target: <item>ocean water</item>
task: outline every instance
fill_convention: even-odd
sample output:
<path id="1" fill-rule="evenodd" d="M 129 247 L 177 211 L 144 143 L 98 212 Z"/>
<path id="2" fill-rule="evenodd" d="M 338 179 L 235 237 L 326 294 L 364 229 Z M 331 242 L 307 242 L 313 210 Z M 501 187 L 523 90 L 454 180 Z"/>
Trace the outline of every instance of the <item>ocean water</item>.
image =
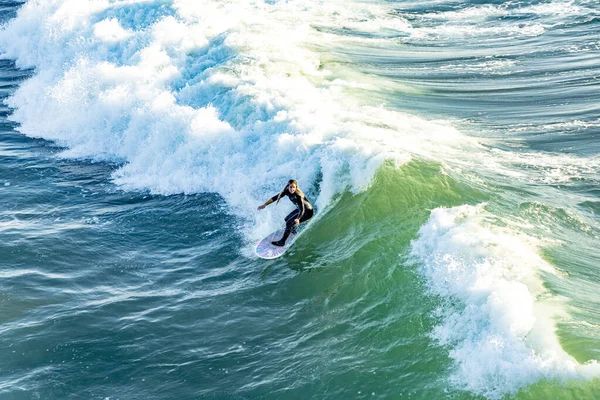
<path id="1" fill-rule="evenodd" d="M 0 97 L 0 399 L 600 399 L 600 11 L 597 0 L 425 1 L 325 0 L 27 0 L 0 2 Z M 273 261 L 259 260 L 252 251 L 258 240 L 282 225 L 282 219 L 293 207 L 287 200 L 258 212 L 256 208 L 294 178 L 318 210 L 285 256 Z"/>

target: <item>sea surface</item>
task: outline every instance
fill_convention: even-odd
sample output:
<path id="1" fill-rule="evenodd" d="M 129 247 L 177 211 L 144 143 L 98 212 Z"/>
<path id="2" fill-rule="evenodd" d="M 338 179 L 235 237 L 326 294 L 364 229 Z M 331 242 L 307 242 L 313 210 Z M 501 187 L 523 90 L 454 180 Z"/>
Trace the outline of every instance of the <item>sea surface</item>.
<path id="1" fill-rule="evenodd" d="M 0 390 L 0 399 L 462 399 L 600 399 L 600 3 L 596 0 L 222 0 L 0 0 L 0 18 Z M 257 207 L 283 188 L 293 178 L 318 210 L 283 257 L 269 262 L 254 256 L 255 243 L 282 225 L 282 219 L 294 206 L 286 199 L 257 212 Z"/>

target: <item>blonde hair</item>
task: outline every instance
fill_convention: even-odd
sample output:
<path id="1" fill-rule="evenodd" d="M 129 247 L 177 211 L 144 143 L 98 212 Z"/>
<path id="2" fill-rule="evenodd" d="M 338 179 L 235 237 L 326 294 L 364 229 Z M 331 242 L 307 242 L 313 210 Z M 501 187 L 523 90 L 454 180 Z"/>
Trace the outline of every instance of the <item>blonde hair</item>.
<path id="1" fill-rule="evenodd" d="M 289 185 L 293 184 L 294 185 L 296 186 L 296 193 L 303 199 L 305 198 L 304 194 L 300 189 L 298 185 L 296 180 L 290 179 L 282 191 L 278 195 L 276 204 L 278 204 L 279 201 L 282 195 L 284 195 L 285 191 L 288 190 Z"/>

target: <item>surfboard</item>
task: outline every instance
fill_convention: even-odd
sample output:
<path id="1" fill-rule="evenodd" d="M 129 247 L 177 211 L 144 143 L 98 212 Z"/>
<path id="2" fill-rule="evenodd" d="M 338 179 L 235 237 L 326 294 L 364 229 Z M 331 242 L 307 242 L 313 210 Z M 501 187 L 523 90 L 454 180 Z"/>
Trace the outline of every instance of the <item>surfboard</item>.
<path id="1" fill-rule="evenodd" d="M 274 259 L 282 256 L 292 244 L 295 234 L 290 234 L 284 246 L 274 246 L 271 242 L 280 240 L 282 237 L 285 229 L 280 229 L 270 234 L 259 242 L 256 247 L 255 252 L 258 257 L 265 259 Z"/>

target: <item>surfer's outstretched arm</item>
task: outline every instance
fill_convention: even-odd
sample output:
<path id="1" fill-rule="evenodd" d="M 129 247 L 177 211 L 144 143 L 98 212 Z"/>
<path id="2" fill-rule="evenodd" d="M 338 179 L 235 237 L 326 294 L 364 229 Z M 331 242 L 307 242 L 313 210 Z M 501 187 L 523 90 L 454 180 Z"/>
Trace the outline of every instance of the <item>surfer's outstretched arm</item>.
<path id="1" fill-rule="evenodd" d="M 262 210 L 263 209 L 270 204 L 271 204 L 276 201 L 279 195 L 275 195 L 275 196 L 269 199 L 263 204 L 258 207 L 258 210 Z"/>
<path id="2" fill-rule="evenodd" d="M 272 201 L 274 200 L 270 199 L 268 200 L 263 204 L 257 207 L 259 208 L 256 209 L 260 210 L 264 209 L 266 206 L 274 202 Z"/>
<path id="3" fill-rule="evenodd" d="M 264 209 L 267 206 L 278 200 L 278 198 L 282 197 L 287 195 L 287 193 L 283 193 L 285 194 L 277 194 L 271 198 L 267 200 L 264 204 L 259 206 L 257 209 L 260 210 Z"/>

